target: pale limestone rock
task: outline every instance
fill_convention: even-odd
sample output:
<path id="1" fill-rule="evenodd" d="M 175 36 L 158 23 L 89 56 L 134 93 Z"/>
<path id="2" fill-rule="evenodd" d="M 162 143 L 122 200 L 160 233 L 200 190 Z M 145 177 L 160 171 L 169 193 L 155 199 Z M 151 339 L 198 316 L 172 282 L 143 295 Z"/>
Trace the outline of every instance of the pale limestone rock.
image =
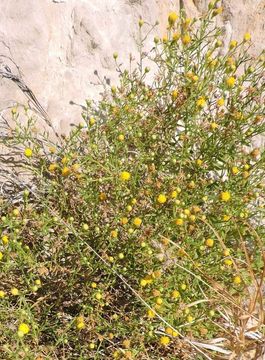
<path id="1" fill-rule="evenodd" d="M 182 6 L 190 16 L 196 16 L 207 9 L 208 0 L 102 0 L 98 1 L 82 0 L 9 0 L 0 2 L 0 54 L 7 56 L 15 61 L 23 75 L 23 79 L 33 91 L 50 116 L 56 128 L 62 132 L 67 132 L 71 123 L 79 123 L 81 108 L 76 105 L 70 105 L 71 100 L 77 104 L 83 104 L 87 97 L 97 98 L 102 88 L 96 85 L 97 79 L 93 72 L 97 70 L 101 78 L 107 77 L 112 83 L 118 80 L 112 55 L 116 50 L 119 54 L 119 60 L 127 66 L 130 53 L 137 54 L 137 47 L 135 41 L 138 35 L 138 20 L 141 15 L 149 24 L 159 20 L 158 32 L 160 36 L 166 33 L 167 16 L 168 12 L 174 10 L 179 11 Z M 220 22 L 225 27 L 226 45 L 233 38 L 241 38 L 246 31 L 250 31 L 253 36 L 253 54 L 257 54 L 264 46 L 265 30 L 264 20 L 265 12 L 264 0 L 223 0 L 224 13 Z M 0 82 L 0 108 L 11 106 L 16 102 L 25 103 L 25 97 L 17 87 L 3 78 Z M 19 72 L 11 60 L 5 57 L 0 57 L 0 61 L 8 65 L 13 72 Z M 146 48 L 150 47 L 154 34 L 151 35 Z"/>

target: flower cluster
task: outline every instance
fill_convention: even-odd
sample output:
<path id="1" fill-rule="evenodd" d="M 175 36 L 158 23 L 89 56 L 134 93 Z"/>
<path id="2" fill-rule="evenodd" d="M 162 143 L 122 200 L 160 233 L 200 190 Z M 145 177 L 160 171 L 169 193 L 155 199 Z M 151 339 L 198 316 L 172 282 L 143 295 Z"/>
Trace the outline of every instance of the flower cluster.
<path id="1" fill-rule="evenodd" d="M 241 341 L 244 331 L 236 331 L 248 318 L 260 316 L 255 311 L 262 302 L 260 298 L 264 263 L 264 224 L 264 191 L 265 151 L 252 145 L 253 138 L 264 132 L 264 55 L 253 59 L 246 52 L 252 37 L 247 32 L 241 42 L 232 40 L 227 53 L 221 56 L 219 50 L 223 43 L 220 29 L 213 26 L 213 18 L 223 11 L 216 1 L 210 1 L 208 13 L 202 16 L 201 21 L 171 12 L 168 16 L 167 36 L 154 38 L 154 46 L 147 57 L 159 67 L 152 86 L 146 77 L 150 69 L 142 67 L 147 55 L 141 50 L 141 60 L 134 72 L 123 70 L 117 62 L 118 53 L 112 54 L 120 73 L 120 83 L 108 91 L 98 103 L 88 100 L 82 115 L 83 122 L 57 145 L 43 137 L 43 141 L 21 125 L 19 134 L 15 132 L 9 146 L 21 149 L 22 163 L 30 174 L 30 182 L 17 203 L 10 203 L 6 197 L 0 204 L 0 268 L 3 279 L 0 289 L 1 328 L 4 332 L 3 358 L 24 356 L 30 359 L 58 358 L 111 359 L 183 359 L 192 354 L 190 338 L 202 341 L 222 337 L 227 339 L 228 347 L 237 355 L 248 342 Z M 148 25 L 140 18 L 139 30 L 142 35 Z M 251 286 L 255 288 L 251 299 L 247 290 Z M 227 326 L 227 316 L 231 316 L 231 330 Z M 18 111 L 12 113 L 18 123 Z M 253 340 L 251 347 L 261 345 Z M 245 308 L 247 303 L 256 304 L 250 307 Z M 209 346 L 201 349 L 206 353 Z"/>

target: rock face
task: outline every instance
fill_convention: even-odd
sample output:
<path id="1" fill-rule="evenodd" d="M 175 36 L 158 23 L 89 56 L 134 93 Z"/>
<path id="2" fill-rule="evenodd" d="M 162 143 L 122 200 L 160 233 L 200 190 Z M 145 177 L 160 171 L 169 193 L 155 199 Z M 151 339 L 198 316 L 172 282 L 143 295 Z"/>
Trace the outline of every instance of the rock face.
<path id="1" fill-rule="evenodd" d="M 130 53 L 137 54 L 138 19 L 141 17 L 149 23 L 160 22 L 156 32 L 162 36 L 166 31 L 167 14 L 170 10 L 178 11 L 184 7 L 189 15 L 196 16 L 207 9 L 208 0 L 102 0 L 98 1 L 82 0 L 9 0 L 0 2 L 0 64 L 8 65 L 12 72 L 16 73 L 20 70 L 25 82 L 33 91 L 44 108 L 49 114 L 57 130 L 64 133 L 68 131 L 70 123 L 79 122 L 81 109 L 77 104 L 82 104 L 87 97 L 97 97 L 102 88 L 96 84 L 100 81 L 94 73 L 96 69 L 101 78 L 107 77 L 112 83 L 117 77 L 112 54 L 117 51 L 122 62 L 127 65 Z M 252 51 L 255 54 L 259 53 L 264 45 L 265 35 L 265 0 L 222 0 L 224 12 L 220 21 L 225 30 L 227 43 L 231 38 L 241 39 L 243 34 L 247 31 L 251 32 L 254 44 Z M 16 103 L 25 103 L 26 99 L 20 89 L 13 83 L 6 79 L 0 79 L 0 109 L 9 107 Z M 150 44 L 153 38 L 153 33 L 148 43 Z"/>

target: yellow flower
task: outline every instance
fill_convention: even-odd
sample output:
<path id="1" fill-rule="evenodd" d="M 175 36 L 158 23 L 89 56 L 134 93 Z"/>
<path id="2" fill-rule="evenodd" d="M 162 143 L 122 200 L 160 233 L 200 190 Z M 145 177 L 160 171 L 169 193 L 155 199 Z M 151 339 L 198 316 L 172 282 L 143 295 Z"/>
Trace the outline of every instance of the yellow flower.
<path id="1" fill-rule="evenodd" d="M 125 339 L 122 344 L 123 344 L 124 348 L 129 349 L 131 345 L 131 341 L 129 339 Z"/>
<path id="2" fill-rule="evenodd" d="M 78 316 L 76 319 L 76 328 L 79 330 L 81 330 L 85 328 L 85 324 L 84 317 L 82 316 Z"/>
<path id="3" fill-rule="evenodd" d="M 147 284 L 151 284 L 153 281 L 153 279 L 152 274 L 151 276 L 150 274 L 146 276 L 145 279 L 147 283 Z"/>
<path id="4" fill-rule="evenodd" d="M 233 262 L 232 261 L 231 259 L 225 259 L 224 261 L 225 265 L 230 266 L 231 266 Z"/>
<path id="5" fill-rule="evenodd" d="M 49 146 L 49 151 L 52 155 L 53 154 L 56 152 L 56 148 L 52 146 L 50 148 Z"/>
<path id="6" fill-rule="evenodd" d="M 54 172 L 58 167 L 59 166 L 55 163 L 53 163 L 49 165 L 48 169 L 50 172 Z"/>
<path id="7" fill-rule="evenodd" d="M 168 238 L 163 238 L 161 241 L 164 246 L 165 246 L 169 245 L 170 241 Z"/>
<path id="8" fill-rule="evenodd" d="M 229 88 L 233 88 L 235 84 L 236 80 L 235 77 L 232 76 L 226 79 L 226 83 Z"/>
<path id="9" fill-rule="evenodd" d="M 189 71 L 189 73 L 188 71 L 186 75 L 187 79 L 190 79 L 191 80 L 194 75 L 193 72 Z"/>
<path id="10" fill-rule="evenodd" d="M 208 238 L 208 240 L 207 238 L 205 242 L 206 246 L 211 247 L 213 247 L 214 243 L 214 240 L 210 238 Z"/>
<path id="11" fill-rule="evenodd" d="M 170 342 L 170 338 L 167 336 L 162 336 L 160 339 L 160 344 L 164 346 L 167 346 Z"/>
<path id="12" fill-rule="evenodd" d="M 159 278 L 160 278 L 162 274 L 160 270 L 157 270 L 153 272 L 152 275 L 152 276 L 154 279 Z"/>
<path id="13" fill-rule="evenodd" d="M 212 122 L 211 124 L 210 122 L 210 126 L 212 130 L 216 130 L 219 126 L 216 122 Z"/>
<path id="14" fill-rule="evenodd" d="M 169 335 L 172 335 L 173 333 L 173 329 L 169 327 L 166 327 L 165 329 L 165 333 Z"/>
<path id="15" fill-rule="evenodd" d="M 148 283 L 149 282 L 145 279 L 141 279 L 140 281 L 140 285 L 143 287 L 145 287 Z"/>
<path id="16" fill-rule="evenodd" d="M 174 337 L 178 337 L 180 335 L 178 331 L 174 331 L 173 329 L 172 336 Z"/>
<path id="17" fill-rule="evenodd" d="M 167 200 L 167 198 L 165 194 L 160 194 L 157 199 L 157 200 L 160 204 L 164 204 Z"/>
<path id="18" fill-rule="evenodd" d="M 79 315 L 76 319 L 77 324 L 79 322 L 84 322 L 84 317 L 81 315 Z"/>
<path id="19" fill-rule="evenodd" d="M 125 138 L 123 134 L 119 134 L 118 139 L 120 142 L 123 142 Z"/>
<path id="20" fill-rule="evenodd" d="M 221 98 L 217 100 L 217 106 L 219 107 L 223 106 L 225 102 L 224 98 Z"/>
<path id="21" fill-rule="evenodd" d="M 239 172 L 239 171 L 238 167 L 234 166 L 233 166 L 231 170 L 233 175 L 237 175 Z"/>
<path id="22" fill-rule="evenodd" d="M 200 212 L 201 212 L 201 208 L 199 206 L 195 205 L 192 207 L 193 212 L 197 213 Z"/>
<path id="23" fill-rule="evenodd" d="M 178 41 L 180 39 L 181 35 L 179 32 L 175 32 L 172 36 L 172 37 L 174 41 Z"/>
<path id="24" fill-rule="evenodd" d="M 184 34 L 182 37 L 182 41 L 183 45 L 187 45 L 191 42 L 191 38 L 189 34 Z"/>
<path id="25" fill-rule="evenodd" d="M 128 218 L 127 217 L 123 217 L 121 220 L 121 224 L 124 225 L 126 225 L 128 222 Z"/>
<path id="26" fill-rule="evenodd" d="M 109 334 L 108 332 L 108 337 L 111 341 L 114 337 L 114 334 L 110 332 Z"/>
<path id="27" fill-rule="evenodd" d="M 237 42 L 236 40 L 232 40 L 229 45 L 230 50 L 236 47 L 238 43 Z"/>
<path id="28" fill-rule="evenodd" d="M 177 90 L 173 90 L 171 93 L 172 98 L 175 99 L 178 97 L 178 91 Z"/>
<path id="29" fill-rule="evenodd" d="M 129 172 L 125 171 L 123 171 L 122 173 L 121 171 L 120 178 L 122 181 L 126 181 L 130 180 L 131 176 L 131 174 Z"/>
<path id="30" fill-rule="evenodd" d="M 61 172 L 62 176 L 65 177 L 69 176 L 71 172 L 70 169 L 71 168 L 65 167 L 64 167 Z"/>
<path id="31" fill-rule="evenodd" d="M 7 235 L 3 235 L 2 238 L 2 243 L 5 245 L 7 245 L 9 241 L 9 240 Z"/>
<path id="32" fill-rule="evenodd" d="M 213 16 L 216 16 L 222 13 L 223 12 L 223 8 L 221 7 L 219 7 L 213 10 Z"/>
<path id="33" fill-rule="evenodd" d="M 118 237 L 118 231 L 116 230 L 112 230 L 110 234 L 111 234 L 111 237 L 116 238 Z"/>
<path id="34" fill-rule="evenodd" d="M 170 14 L 169 12 L 168 21 L 170 26 L 172 27 L 174 25 L 178 18 L 178 16 L 175 12 L 171 12 Z"/>
<path id="35" fill-rule="evenodd" d="M 179 226 L 182 226 L 184 222 L 185 221 L 181 218 L 179 218 L 175 220 L 175 224 Z"/>
<path id="36" fill-rule="evenodd" d="M 94 125 L 96 121 L 95 118 L 91 117 L 90 116 L 89 123 L 92 127 Z"/>
<path id="37" fill-rule="evenodd" d="M 210 67 L 214 68 L 217 64 L 218 63 L 218 59 L 214 59 L 209 62 Z"/>
<path id="38" fill-rule="evenodd" d="M 92 288 L 97 288 L 97 283 L 96 282 L 92 282 L 91 285 Z"/>
<path id="39" fill-rule="evenodd" d="M 116 350 L 115 352 L 114 350 L 112 357 L 113 355 L 113 359 L 117 359 L 120 358 L 121 354 L 122 353 L 118 350 Z"/>
<path id="40" fill-rule="evenodd" d="M 251 34 L 248 32 L 244 34 L 244 41 L 246 42 L 251 40 Z"/>
<path id="41" fill-rule="evenodd" d="M 197 101 L 196 103 L 197 107 L 202 108 L 206 106 L 206 102 L 204 97 L 200 97 Z"/>
<path id="42" fill-rule="evenodd" d="M 196 216 L 195 215 L 191 215 L 190 214 L 189 219 L 191 222 L 195 222 L 196 218 Z"/>
<path id="43" fill-rule="evenodd" d="M 192 181 L 188 184 L 188 188 L 193 189 L 196 187 L 196 186 L 194 181 Z"/>
<path id="44" fill-rule="evenodd" d="M 245 164 L 244 167 L 245 170 L 249 170 L 250 169 L 250 165 L 249 164 Z"/>
<path id="45" fill-rule="evenodd" d="M 25 323 L 21 323 L 18 328 L 18 336 L 22 338 L 25 335 L 29 333 L 30 329 L 30 327 Z"/>
<path id="46" fill-rule="evenodd" d="M 175 290 L 171 293 L 173 294 L 170 296 L 174 299 L 176 299 L 180 297 L 180 295 L 179 291 Z"/>
<path id="47" fill-rule="evenodd" d="M 150 318 L 154 318 L 155 316 L 155 312 L 153 310 L 149 309 L 147 311 L 147 316 Z"/>
<path id="48" fill-rule="evenodd" d="M 122 259 L 120 260 L 124 259 L 124 254 L 123 253 L 119 253 L 118 255 L 119 259 Z"/>
<path id="49" fill-rule="evenodd" d="M 229 215 L 224 215 L 223 217 L 223 221 L 229 221 L 231 218 L 231 216 Z"/>
<path id="50" fill-rule="evenodd" d="M 171 196 L 172 199 L 176 198 L 178 196 L 178 192 L 176 191 L 172 191 Z"/>
<path id="51" fill-rule="evenodd" d="M 80 169 L 80 164 L 76 163 L 74 164 L 73 164 L 71 168 L 73 171 L 74 172 L 78 172 Z"/>
<path id="52" fill-rule="evenodd" d="M 4 298 L 6 294 L 3 290 L 0 290 L 0 298 Z"/>
<path id="53" fill-rule="evenodd" d="M 0 253 L 0 261 L 1 261 L 3 257 L 3 253 L 1 251 Z"/>
<path id="54" fill-rule="evenodd" d="M 19 290 L 16 288 L 12 288 L 11 291 L 10 291 L 13 296 L 18 296 L 19 294 Z"/>
<path id="55" fill-rule="evenodd" d="M 81 330 L 85 328 L 85 323 L 83 322 L 79 322 L 76 324 L 76 328 L 79 330 Z"/>
<path id="56" fill-rule="evenodd" d="M 69 160 L 69 158 L 65 156 L 61 159 L 61 162 L 63 165 L 67 163 Z"/>
<path id="57" fill-rule="evenodd" d="M 190 314 L 187 318 L 187 321 L 190 323 L 194 320 L 192 316 Z"/>
<path id="58" fill-rule="evenodd" d="M 239 285 L 241 282 L 242 281 L 240 276 L 235 276 L 233 280 L 234 284 Z"/>
<path id="59" fill-rule="evenodd" d="M 137 217 L 138 218 L 135 218 L 133 222 L 136 227 L 140 227 L 142 222 L 142 220 L 141 219 Z"/>
<path id="60" fill-rule="evenodd" d="M 196 162 L 197 165 L 200 166 L 204 163 L 203 162 L 201 159 L 197 159 Z"/>
<path id="61" fill-rule="evenodd" d="M 232 57 L 228 57 L 226 61 L 226 65 L 230 66 L 235 65 L 235 59 Z"/>
<path id="62" fill-rule="evenodd" d="M 179 333 L 171 328 L 170 327 L 166 327 L 165 331 L 166 333 L 167 334 L 173 337 L 175 337 L 179 336 Z"/>
<path id="63" fill-rule="evenodd" d="M 223 250 L 223 254 L 224 256 L 228 256 L 230 254 L 230 250 L 227 248 Z"/>
<path id="64" fill-rule="evenodd" d="M 163 299 L 159 297 L 156 299 L 156 304 L 158 305 L 162 305 L 163 301 Z"/>
<path id="65" fill-rule="evenodd" d="M 102 294 L 99 292 L 98 291 L 95 295 L 95 297 L 99 302 L 102 298 Z"/>
<path id="66" fill-rule="evenodd" d="M 24 155 L 29 158 L 31 157 L 33 153 L 32 150 L 33 149 L 27 148 L 24 150 Z"/>
<path id="67" fill-rule="evenodd" d="M 221 200 L 225 202 L 227 202 L 231 199 L 231 195 L 230 192 L 226 191 L 225 192 L 221 192 L 220 197 Z"/>
<path id="68" fill-rule="evenodd" d="M 183 21 L 183 25 L 185 29 L 186 28 L 190 26 L 189 25 L 191 24 L 192 19 L 191 18 L 187 18 Z"/>

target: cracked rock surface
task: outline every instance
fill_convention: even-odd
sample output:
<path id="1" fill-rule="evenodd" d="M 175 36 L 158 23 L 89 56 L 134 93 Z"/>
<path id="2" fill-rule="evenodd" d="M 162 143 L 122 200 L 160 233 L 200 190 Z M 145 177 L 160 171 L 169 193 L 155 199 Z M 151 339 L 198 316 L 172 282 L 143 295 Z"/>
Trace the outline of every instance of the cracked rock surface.
<path id="1" fill-rule="evenodd" d="M 94 73 L 95 69 L 102 78 L 106 77 L 113 83 L 117 78 L 114 62 L 112 56 L 113 52 L 119 52 L 119 58 L 124 64 L 128 63 L 129 53 L 137 54 L 137 47 L 135 41 L 137 34 L 139 17 L 150 23 L 159 20 L 158 34 L 162 36 L 166 31 L 167 14 L 170 10 L 179 11 L 181 7 L 185 7 L 187 13 L 191 16 L 196 16 L 207 9 L 208 0 L 102 0 L 98 1 L 82 0 L 9 0 L 0 2 L 0 63 L 7 65 L 16 74 L 18 70 L 9 58 L 12 58 L 19 67 L 25 82 L 33 91 L 44 108 L 49 114 L 57 130 L 64 133 L 68 131 L 70 123 L 76 123 L 80 121 L 80 107 L 69 103 L 83 104 L 86 98 L 91 97 L 96 98 L 101 90 L 100 86 L 96 86 L 97 79 Z M 251 32 L 254 45 L 252 49 L 253 54 L 257 54 L 264 48 L 265 32 L 265 0 L 223 0 L 224 13 L 218 22 L 225 28 L 226 44 L 231 38 L 240 39 L 246 31 Z M 26 102 L 24 95 L 15 85 L 6 79 L 0 79 L 0 109 L 11 106 L 17 102 L 22 103 Z M 153 33 L 147 43 L 147 47 L 152 45 Z"/>

